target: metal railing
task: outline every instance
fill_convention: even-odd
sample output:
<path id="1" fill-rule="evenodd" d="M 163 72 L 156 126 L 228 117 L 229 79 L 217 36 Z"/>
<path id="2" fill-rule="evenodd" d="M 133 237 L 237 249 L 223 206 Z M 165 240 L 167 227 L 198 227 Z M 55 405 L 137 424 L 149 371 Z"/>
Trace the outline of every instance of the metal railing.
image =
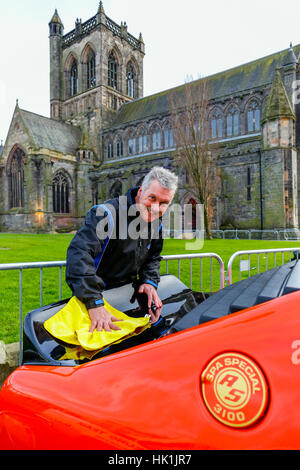
<path id="1" fill-rule="evenodd" d="M 250 277 L 251 265 L 251 261 L 250 259 L 251 255 L 257 255 L 256 259 L 257 263 L 256 269 L 258 274 L 260 271 L 260 262 L 259 255 L 263 254 L 266 255 L 266 265 L 265 270 L 268 270 L 268 254 L 273 254 L 273 267 L 277 266 L 276 265 L 276 254 L 281 252 L 281 264 L 284 264 L 284 253 L 289 253 L 289 261 L 291 261 L 291 256 L 293 252 L 300 252 L 300 247 L 292 247 L 288 248 L 268 249 L 253 250 L 245 251 L 239 251 L 233 254 L 230 258 L 228 262 L 227 269 L 227 274 L 226 279 L 229 285 L 233 284 L 232 283 L 232 266 L 234 261 L 239 257 L 239 280 L 241 280 L 241 256 L 248 256 L 248 261 L 247 265 L 248 277 Z"/>
<path id="2" fill-rule="evenodd" d="M 22 326 L 23 322 L 22 318 L 23 314 L 22 304 L 23 296 L 23 290 L 22 275 L 24 269 L 40 269 L 40 306 L 44 305 L 43 304 L 43 268 L 59 267 L 59 301 L 62 297 L 62 268 L 66 265 L 66 261 L 54 261 L 50 262 L 42 262 L 22 263 L 0 264 L 0 271 L 17 270 L 19 271 L 19 325 L 20 329 L 19 334 L 20 349 L 19 362 L 21 365 L 22 357 Z"/>
<path id="3" fill-rule="evenodd" d="M 19 311 L 22 315 L 22 298 L 23 294 L 22 273 L 24 269 L 40 269 L 40 306 L 43 306 L 43 268 L 59 267 L 59 300 L 62 300 L 62 268 L 66 266 L 66 261 L 52 261 L 50 262 L 43 262 L 21 263 L 0 264 L 0 271 L 15 270 L 19 270 Z M 168 262 L 172 260 L 178 260 L 178 277 L 180 280 L 181 272 L 180 274 L 181 261 L 185 259 L 190 259 L 190 286 L 192 286 L 192 259 L 200 258 L 200 266 L 201 286 L 203 278 L 202 265 L 201 259 L 210 258 L 211 260 L 210 276 L 211 280 L 211 289 L 212 287 L 212 259 L 214 258 L 218 261 L 220 268 L 220 289 L 224 287 L 224 263 L 220 256 L 214 253 L 202 253 L 198 254 L 188 254 L 170 255 L 162 256 L 162 258 L 166 263 L 166 271 L 168 275 Z"/>
<path id="4" fill-rule="evenodd" d="M 0 264 L 0 271 L 19 271 L 19 331 L 20 353 L 19 360 L 21 365 L 22 357 L 23 309 L 23 269 L 40 269 L 40 307 L 43 307 L 43 268 L 59 268 L 59 300 L 62 300 L 62 268 L 66 266 L 66 261 L 52 261 L 50 262 L 42 262 L 20 263 Z M 180 280 L 181 272 L 181 261 L 185 259 L 190 259 L 190 286 L 192 286 L 192 260 L 197 258 L 200 259 L 200 268 L 201 290 L 202 290 L 203 273 L 202 270 L 202 260 L 205 258 L 210 258 L 210 280 L 211 292 L 212 290 L 212 285 L 213 275 L 212 260 L 215 259 L 219 262 L 220 278 L 220 289 L 224 288 L 224 264 L 220 256 L 214 253 L 204 253 L 200 254 L 193 254 L 171 255 L 163 256 L 162 258 L 166 263 L 166 272 L 168 275 L 168 262 L 172 260 L 178 260 L 178 277 Z"/>
<path id="5" fill-rule="evenodd" d="M 206 275 L 210 277 L 210 291 L 213 292 L 213 260 L 216 260 L 219 266 L 219 289 L 223 289 L 227 280 L 229 285 L 233 282 L 232 275 L 233 271 L 232 269 L 234 261 L 239 258 L 238 276 L 240 281 L 242 271 L 248 271 L 249 278 L 252 270 L 256 269 L 257 273 L 261 272 L 262 263 L 260 263 L 260 255 L 265 255 L 265 262 L 264 270 L 272 269 L 278 261 L 278 253 L 281 253 L 281 264 L 285 264 L 284 256 L 285 252 L 289 254 L 289 261 L 291 261 L 292 254 L 297 254 L 300 260 L 300 247 L 288 247 L 290 248 L 265 249 L 242 251 L 238 251 L 231 256 L 227 265 L 227 274 L 225 278 L 224 262 L 221 257 L 215 253 L 202 253 L 184 254 L 168 255 L 162 256 L 162 261 L 165 261 L 166 274 L 169 274 L 169 264 L 173 261 L 177 261 L 177 276 L 181 280 L 182 268 L 181 262 L 184 260 L 189 260 L 189 272 L 190 288 L 192 288 L 193 280 L 193 273 L 195 269 L 195 263 L 192 267 L 193 260 L 199 260 L 199 267 L 197 267 L 197 275 L 200 274 L 200 291 L 203 291 L 203 259 L 210 259 L 210 268 L 206 270 Z M 40 293 L 40 306 L 43 306 L 43 268 L 59 268 L 58 282 L 59 300 L 62 300 L 62 270 L 66 265 L 66 261 L 52 261 L 50 262 L 42 262 L 22 263 L 0 264 L 0 271 L 19 271 L 19 316 L 20 332 L 19 336 L 20 344 L 20 362 L 22 351 L 22 335 L 23 313 L 22 300 L 23 302 L 23 270 L 30 269 L 40 269 L 39 287 Z M 256 266 L 251 268 L 251 256 L 256 255 Z M 246 261 L 246 268 L 242 269 L 242 261 Z M 270 255 L 273 255 L 273 261 L 270 262 Z M 246 255 L 247 259 L 242 260 Z"/>
<path id="6" fill-rule="evenodd" d="M 222 230 L 220 229 L 211 231 L 213 238 L 220 239 L 249 240 L 268 240 L 287 241 L 300 240 L 300 230 L 296 229 L 267 229 L 263 230 L 257 229 L 226 229 Z"/>
<path id="7" fill-rule="evenodd" d="M 210 267 L 206 272 L 210 277 L 210 291 L 213 292 L 213 260 L 216 260 L 219 266 L 219 289 L 223 289 L 227 279 L 229 285 L 232 284 L 232 267 L 235 260 L 239 257 L 239 280 L 241 280 L 241 263 L 242 257 L 248 256 L 248 260 L 247 269 L 249 278 L 252 269 L 256 269 L 259 274 L 260 270 L 260 261 L 259 256 L 262 254 L 266 256 L 265 265 L 265 270 L 270 269 L 270 263 L 268 263 L 268 255 L 273 254 L 273 266 L 276 267 L 276 255 L 281 252 L 281 264 L 284 264 L 284 253 L 289 253 L 289 260 L 291 260 L 291 256 L 293 252 L 298 253 L 300 259 L 300 247 L 292 247 L 288 248 L 266 249 L 243 251 L 239 251 L 233 254 L 228 261 L 226 279 L 225 276 L 224 263 L 221 257 L 215 253 L 202 253 L 184 254 L 168 255 L 162 256 L 162 261 L 165 261 L 166 274 L 169 274 L 169 263 L 172 261 L 177 261 L 177 277 L 181 280 L 182 268 L 181 262 L 184 260 L 189 260 L 189 274 L 190 288 L 192 288 L 193 280 L 193 268 L 192 264 L 193 260 L 199 259 L 199 266 L 196 273 L 200 275 L 200 291 L 203 291 L 203 259 L 210 259 Z M 20 348 L 20 364 L 22 357 L 22 335 L 23 313 L 22 300 L 23 302 L 23 279 L 22 275 L 24 269 L 40 269 L 40 281 L 39 285 L 40 295 L 40 306 L 43 306 L 43 268 L 59 268 L 59 283 L 58 287 L 59 293 L 59 300 L 62 300 L 62 268 L 66 266 L 66 261 L 52 261 L 50 262 L 15 263 L 7 264 L 0 264 L 0 271 L 10 271 L 15 270 L 19 271 L 19 322 L 20 330 L 19 334 Z M 251 268 L 250 256 L 256 255 L 256 268 Z"/>
<path id="8" fill-rule="evenodd" d="M 212 260 L 216 259 L 219 264 L 220 278 L 220 289 L 224 288 L 224 263 L 222 259 L 218 254 L 214 253 L 197 253 L 193 254 L 188 254 L 170 255 L 162 256 L 162 258 L 166 263 L 166 273 L 169 274 L 169 266 L 168 262 L 172 260 L 178 260 L 178 277 L 180 280 L 181 272 L 181 260 L 189 259 L 190 286 L 192 289 L 192 259 L 200 259 L 200 280 L 201 282 L 200 289 L 202 292 L 203 282 L 203 271 L 202 260 L 205 258 L 210 258 L 210 288 L 212 293 L 213 287 L 213 271 Z"/>

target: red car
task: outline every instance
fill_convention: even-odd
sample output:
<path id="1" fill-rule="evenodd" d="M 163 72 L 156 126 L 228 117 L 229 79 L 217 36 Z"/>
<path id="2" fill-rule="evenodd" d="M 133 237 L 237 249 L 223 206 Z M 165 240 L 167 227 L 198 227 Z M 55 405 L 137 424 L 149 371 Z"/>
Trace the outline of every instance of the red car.
<path id="1" fill-rule="evenodd" d="M 23 362 L 7 379 L 0 392 L 0 449 L 88 449 L 131 450 L 260 449 L 300 449 L 300 291 L 300 262 L 295 261 L 231 285 L 211 295 L 194 292 L 172 275 L 162 276 L 158 293 L 164 304 L 160 321 L 139 335 L 107 348 L 92 359 L 79 361 L 65 357 L 66 345 L 50 336 L 43 326 L 44 322 L 63 307 L 65 300 L 27 314 L 24 323 Z M 120 310 L 134 316 L 137 312 L 137 304 L 130 304 L 131 286 L 105 291 L 106 300 Z"/>

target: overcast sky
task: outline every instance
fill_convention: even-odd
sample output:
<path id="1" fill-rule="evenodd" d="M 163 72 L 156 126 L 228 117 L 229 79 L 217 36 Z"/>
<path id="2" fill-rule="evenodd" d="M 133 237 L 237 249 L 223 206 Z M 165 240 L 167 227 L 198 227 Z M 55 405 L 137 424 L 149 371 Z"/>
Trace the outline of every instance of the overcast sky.
<path id="1" fill-rule="evenodd" d="M 288 48 L 291 41 L 295 45 L 300 43 L 300 31 L 299 27 L 300 5 L 299 0 L 290 0 L 286 3 L 281 0 L 183 0 L 103 0 L 105 14 L 116 22 L 126 21 L 130 33 L 137 37 L 142 33 L 146 48 L 146 55 L 144 61 L 144 94 L 149 95 L 184 83 L 187 77 L 197 78 L 215 73 Z M 99 0 L 0 0 L 1 9 L 0 28 L 0 139 L 5 140 L 17 98 L 20 107 L 45 116 L 49 116 L 49 51 L 48 24 L 56 7 L 64 25 L 64 34 L 74 28 L 76 18 L 81 18 L 83 22 L 96 14 Z"/>

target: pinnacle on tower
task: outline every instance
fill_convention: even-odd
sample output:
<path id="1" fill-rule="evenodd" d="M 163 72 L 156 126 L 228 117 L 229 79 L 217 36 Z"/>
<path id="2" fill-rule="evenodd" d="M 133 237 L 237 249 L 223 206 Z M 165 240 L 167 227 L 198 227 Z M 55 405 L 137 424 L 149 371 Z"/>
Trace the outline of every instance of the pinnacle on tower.
<path id="1" fill-rule="evenodd" d="M 292 43 L 291 41 L 289 50 L 284 62 L 283 65 L 287 65 L 296 64 L 298 62 L 294 52 L 293 49 Z"/>
<path id="2" fill-rule="evenodd" d="M 104 10 L 103 3 L 101 0 L 98 7 L 97 16 L 97 22 L 98 24 L 101 23 L 105 24 L 106 18 L 105 12 Z"/>
<path id="3" fill-rule="evenodd" d="M 100 0 L 99 7 L 98 6 L 98 11 L 97 13 L 101 14 L 105 14 L 102 0 Z"/>
<path id="4" fill-rule="evenodd" d="M 49 24 L 52 23 L 56 23 L 62 26 L 63 26 L 62 22 L 58 14 L 57 9 L 55 9 L 55 11 L 53 15 L 52 19 L 51 19 Z"/>
<path id="5" fill-rule="evenodd" d="M 288 117 L 295 119 L 294 110 L 293 112 L 292 106 L 285 88 L 283 83 L 281 77 L 279 70 L 277 68 L 274 78 L 271 89 L 268 96 L 263 110 L 261 123 L 263 123 L 269 120 L 273 120 L 279 118 L 283 116 Z"/>
<path id="6" fill-rule="evenodd" d="M 62 22 L 58 14 L 57 9 L 55 9 L 55 11 L 49 23 L 50 35 L 51 36 L 62 35 L 64 27 Z"/>

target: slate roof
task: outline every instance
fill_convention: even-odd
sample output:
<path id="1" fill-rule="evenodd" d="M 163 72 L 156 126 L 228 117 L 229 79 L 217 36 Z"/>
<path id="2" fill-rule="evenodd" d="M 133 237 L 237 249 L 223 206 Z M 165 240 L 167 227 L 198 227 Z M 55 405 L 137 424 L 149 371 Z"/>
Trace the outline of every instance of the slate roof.
<path id="1" fill-rule="evenodd" d="M 67 154 L 74 155 L 79 147 L 81 138 L 81 132 L 80 128 L 64 123 L 21 109 L 19 110 L 26 126 L 33 140 L 34 146 L 37 148 L 43 148 L 60 152 L 63 154 Z"/>
<path id="2" fill-rule="evenodd" d="M 233 68 L 206 77 L 210 91 L 210 100 L 217 100 L 221 98 L 249 90 L 272 83 L 277 67 L 286 66 L 294 63 L 295 57 L 298 57 L 300 52 L 300 44 L 291 48 L 281 51 Z M 124 125 L 128 123 L 145 119 L 157 115 L 164 115 L 168 113 L 170 106 L 170 94 L 172 94 L 174 101 L 179 100 L 183 90 L 184 84 L 183 85 L 146 97 L 133 101 L 122 106 L 113 124 L 110 128 Z M 198 80 L 193 83 L 197 84 Z"/>

